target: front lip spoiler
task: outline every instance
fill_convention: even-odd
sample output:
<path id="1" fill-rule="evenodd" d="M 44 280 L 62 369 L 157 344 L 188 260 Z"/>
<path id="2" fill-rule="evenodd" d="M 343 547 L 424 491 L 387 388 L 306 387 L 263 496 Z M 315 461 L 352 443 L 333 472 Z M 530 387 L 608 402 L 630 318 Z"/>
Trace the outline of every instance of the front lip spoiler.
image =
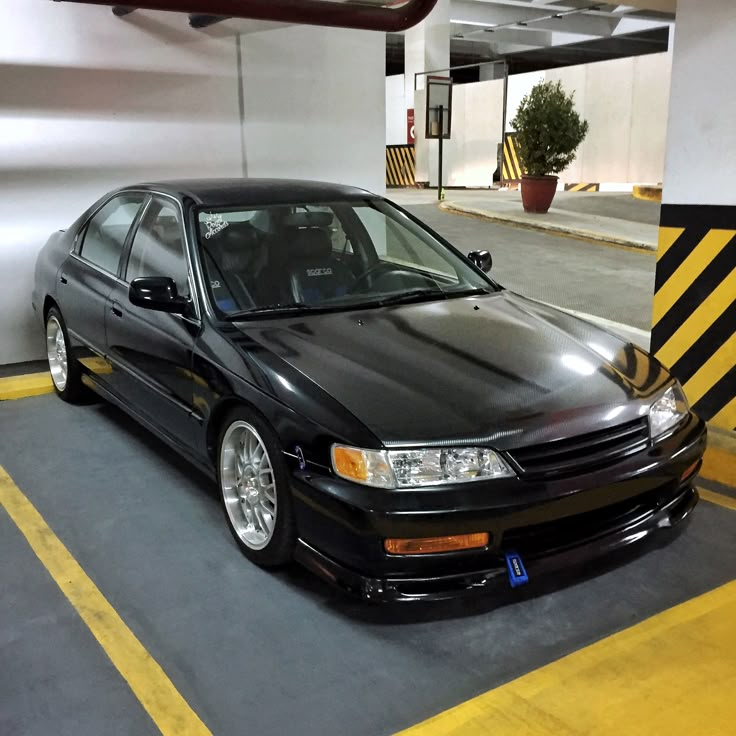
<path id="1" fill-rule="evenodd" d="M 488 569 L 438 577 L 404 577 L 374 578 L 365 576 L 340 564 L 300 539 L 295 550 L 295 559 L 316 574 L 346 591 L 372 602 L 438 601 L 475 594 L 500 588 L 509 588 L 508 575 L 502 560 L 498 566 Z M 568 571 L 591 559 L 600 558 L 645 540 L 664 530 L 678 525 L 690 515 L 698 502 L 699 496 L 695 488 L 687 487 L 668 503 L 644 519 L 614 530 L 607 534 L 549 554 L 524 560 L 531 582 L 547 578 L 553 574 Z"/>

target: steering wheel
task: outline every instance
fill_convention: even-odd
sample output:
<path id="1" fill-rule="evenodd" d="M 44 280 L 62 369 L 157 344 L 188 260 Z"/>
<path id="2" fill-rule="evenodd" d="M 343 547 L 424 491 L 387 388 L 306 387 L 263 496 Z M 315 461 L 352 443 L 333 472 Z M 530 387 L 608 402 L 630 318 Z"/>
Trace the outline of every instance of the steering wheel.
<path id="1" fill-rule="evenodd" d="M 375 276 L 382 272 L 389 273 L 397 270 L 393 264 L 382 261 L 378 261 L 363 272 L 356 280 L 348 292 L 350 294 L 358 293 L 362 292 L 365 286 L 369 284 L 370 280 Z"/>

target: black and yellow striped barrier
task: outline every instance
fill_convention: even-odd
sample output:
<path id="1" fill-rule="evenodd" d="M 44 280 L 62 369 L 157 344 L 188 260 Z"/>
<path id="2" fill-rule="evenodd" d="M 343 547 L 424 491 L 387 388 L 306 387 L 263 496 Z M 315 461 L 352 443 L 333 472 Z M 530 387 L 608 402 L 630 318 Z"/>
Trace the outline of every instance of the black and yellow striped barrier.
<path id="1" fill-rule="evenodd" d="M 695 412 L 715 426 L 731 431 L 736 430 L 736 206 L 686 205 L 663 205 L 661 210 L 653 311 L 652 352 L 681 382 Z"/>
<path id="2" fill-rule="evenodd" d="M 517 135 L 513 133 L 506 133 L 504 137 L 502 172 L 502 179 L 505 181 L 519 181 L 524 173 L 526 173 L 521 163 L 518 153 Z"/>
<path id="3" fill-rule="evenodd" d="M 415 150 L 414 145 L 391 145 L 386 147 L 386 183 L 387 187 L 406 187 L 415 185 Z"/>
<path id="4" fill-rule="evenodd" d="M 576 191 L 591 192 L 598 192 L 600 188 L 600 183 L 566 183 L 564 186 L 565 191 L 571 191 L 578 192 Z"/>

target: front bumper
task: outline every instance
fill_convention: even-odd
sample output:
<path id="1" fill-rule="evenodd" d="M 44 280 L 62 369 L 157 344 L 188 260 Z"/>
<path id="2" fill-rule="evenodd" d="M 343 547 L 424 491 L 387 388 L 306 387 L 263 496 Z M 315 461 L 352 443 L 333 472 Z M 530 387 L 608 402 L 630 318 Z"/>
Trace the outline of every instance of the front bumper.
<path id="1" fill-rule="evenodd" d="M 369 600 L 394 601 L 443 599 L 509 585 L 504 554 L 513 550 L 522 556 L 531 582 L 580 567 L 590 560 L 602 558 L 680 524 L 691 513 L 699 498 L 692 486 L 694 471 L 682 481 L 683 473 L 701 462 L 707 436 L 704 423 L 693 414 L 674 435 L 604 470 L 548 482 L 531 482 L 518 479 L 500 480 L 444 489 L 381 492 L 326 476 L 295 471 L 293 485 L 300 536 L 295 559 L 322 577 L 348 591 Z M 480 550 L 424 555 L 388 555 L 382 546 L 386 537 L 429 537 L 485 531 L 492 535 L 488 546 Z"/>

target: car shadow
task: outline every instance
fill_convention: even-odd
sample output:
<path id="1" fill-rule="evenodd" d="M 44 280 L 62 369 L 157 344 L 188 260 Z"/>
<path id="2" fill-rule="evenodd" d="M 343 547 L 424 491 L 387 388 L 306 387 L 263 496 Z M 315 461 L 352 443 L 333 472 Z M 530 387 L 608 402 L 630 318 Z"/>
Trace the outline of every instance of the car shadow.
<path id="1" fill-rule="evenodd" d="M 532 580 L 520 588 L 500 587 L 485 591 L 475 591 L 465 596 L 438 601 L 414 600 L 384 603 L 364 601 L 335 587 L 298 565 L 293 565 L 275 573 L 285 585 L 310 596 L 313 600 L 333 612 L 360 623 L 391 626 L 419 624 L 447 620 L 480 617 L 500 609 L 566 590 L 633 564 L 654 550 L 668 547 L 684 532 L 689 523 L 689 517 L 675 529 L 652 540 L 645 540 L 631 547 L 619 550 L 600 560 L 541 580 Z"/>
<path id="2" fill-rule="evenodd" d="M 487 615 L 499 609 L 559 592 L 635 563 L 653 550 L 667 547 L 685 531 L 690 521 L 690 516 L 675 529 L 610 554 L 605 558 L 542 580 L 532 580 L 522 587 L 514 589 L 501 586 L 487 591 L 475 591 L 469 595 L 440 601 L 413 600 L 383 603 L 364 601 L 323 580 L 296 562 L 270 572 L 284 587 L 296 594 L 309 597 L 313 602 L 333 613 L 362 624 L 391 626 L 419 624 L 436 621 L 469 618 Z M 195 488 L 210 499 L 213 505 L 213 514 L 221 512 L 219 492 L 213 479 L 196 466 L 189 463 L 163 441 L 119 408 L 101 399 L 89 401 L 89 405 L 102 416 L 143 445 L 162 463 L 187 482 L 182 484 L 182 488 Z M 233 556 L 241 554 L 233 541 L 232 550 Z M 222 524 L 223 532 L 229 537 L 224 518 Z M 251 564 L 243 557 L 244 564 Z"/>

